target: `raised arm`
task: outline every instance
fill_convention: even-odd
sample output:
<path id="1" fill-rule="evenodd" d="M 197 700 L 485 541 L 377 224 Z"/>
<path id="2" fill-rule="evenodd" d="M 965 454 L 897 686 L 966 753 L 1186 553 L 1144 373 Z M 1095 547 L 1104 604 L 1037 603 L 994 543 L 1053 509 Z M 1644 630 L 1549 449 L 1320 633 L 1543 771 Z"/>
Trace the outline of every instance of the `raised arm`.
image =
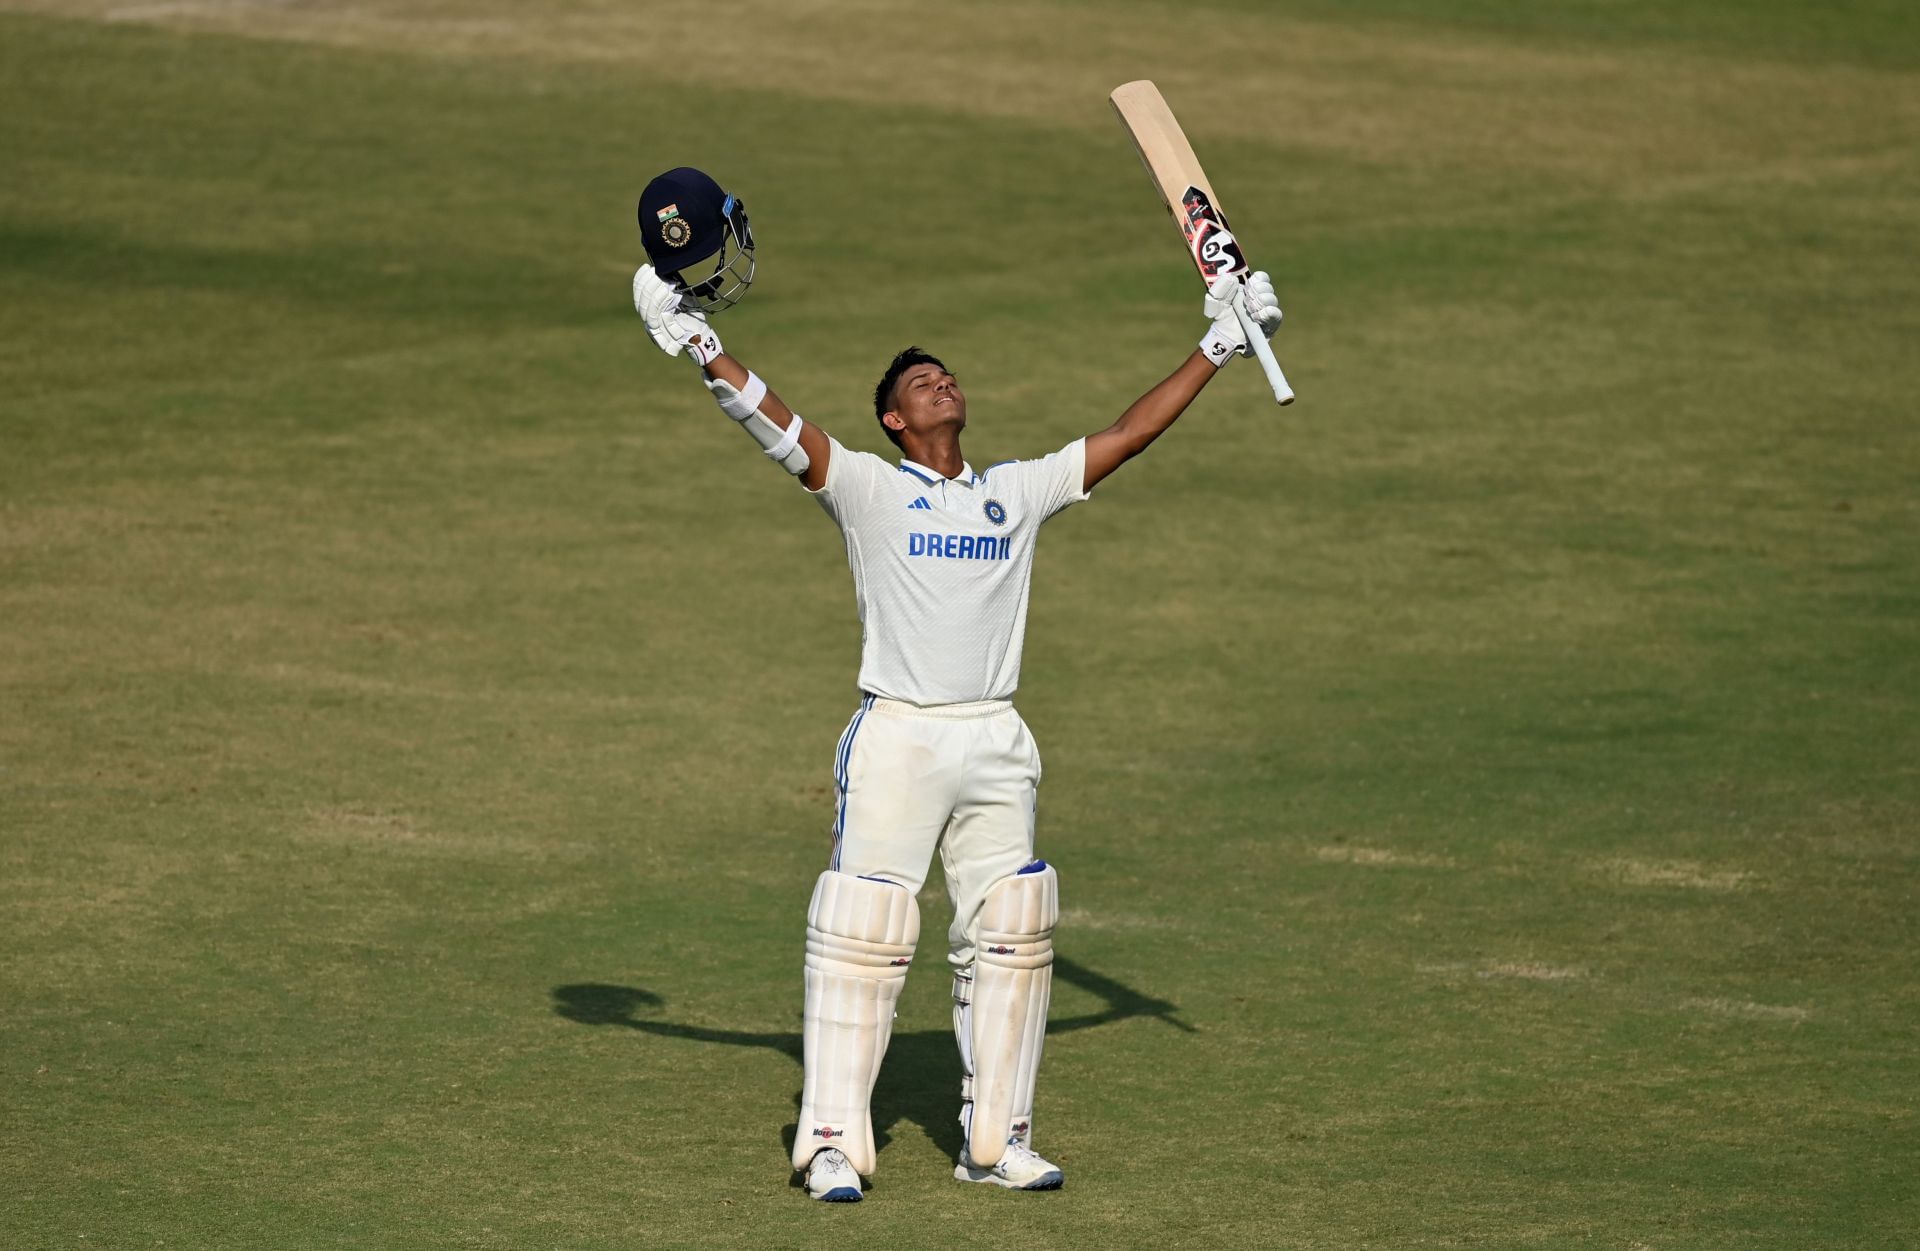
<path id="1" fill-rule="evenodd" d="M 1125 462 L 1140 453 L 1175 422 L 1223 364 L 1235 355 L 1251 355 L 1247 339 L 1232 305 L 1241 300 L 1252 320 L 1270 337 L 1281 321 L 1281 312 L 1266 273 L 1254 273 L 1243 288 L 1237 279 L 1222 278 L 1209 293 L 1204 308 L 1214 322 L 1196 350 L 1170 375 L 1134 402 L 1111 427 L 1086 438 L 1084 490 L 1089 490 Z"/>
<path id="2" fill-rule="evenodd" d="M 752 386 L 759 379 L 734 357 L 722 351 L 704 366 L 707 385 L 728 415 L 748 426 L 749 432 L 760 438 L 754 424 L 756 416 L 781 433 L 782 441 L 793 435 L 803 457 L 785 461 L 787 467 L 804 462 L 804 466 L 796 475 L 809 491 L 819 491 L 826 485 L 832 443 L 822 429 L 795 414 L 770 388 L 766 388 L 756 404 L 749 408 L 746 402 L 752 398 Z M 801 424 L 797 433 L 791 428 L 796 421 Z M 766 448 L 770 454 L 780 448 Z M 736 414 L 745 410 L 745 418 Z"/>
<path id="3" fill-rule="evenodd" d="M 1083 490 L 1089 490 L 1129 459 L 1140 453 L 1175 422 L 1218 370 L 1202 350 L 1195 350 L 1175 371 L 1131 404 L 1112 426 L 1088 437 L 1085 444 L 1085 472 Z"/>
<path id="4" fill-rule="evenodd" d="M 636 311 L 642 316 L 656 345 L 670 357 L 684 353 L 703 369 L 703 381 L 722 409 L 759 444 L 764 452 L 814 492 L 825 487 L 832 443 L 821 429 L 799 417 L 749 369 L 724 351 L 705 314 L 686 306 L 679 291 L 645 265 L 635 273 L 633 292 Z"/>

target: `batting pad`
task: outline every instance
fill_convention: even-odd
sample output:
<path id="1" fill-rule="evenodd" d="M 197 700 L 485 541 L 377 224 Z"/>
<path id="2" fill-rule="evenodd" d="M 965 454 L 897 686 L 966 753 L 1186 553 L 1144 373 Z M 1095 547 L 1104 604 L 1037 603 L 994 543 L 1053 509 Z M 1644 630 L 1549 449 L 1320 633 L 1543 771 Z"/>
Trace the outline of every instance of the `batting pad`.
<path id="1" fill-rule="evenodd" d="M 799 1170 L 823 1147 L 839 1147 L 859 1173 L 871 1176 L 877 1163 L 869 1108 L 872 1090 L 889 1041 L 895 1012 L 920 929 L 916 899 L 903 886 L 829 870 L 820 875 L 809 909 L 805 960 L 804 1069 L 802 1101 L 791 1160 Z"/>
<path id="2" fill-rule="evenodd" d="M 1058 919 L 1057 873 L 1042 861 L 993 885 L 982 904 L 969 1010 L 973 1068 L 968 1153 L 974 1167 L 988 1168 L 999 1162 L 1010 1138 L 1026 1139 L 1030 1133 L 1036 1077 L 1044 1041 L 1054 958 L 1052 933 Z"/>

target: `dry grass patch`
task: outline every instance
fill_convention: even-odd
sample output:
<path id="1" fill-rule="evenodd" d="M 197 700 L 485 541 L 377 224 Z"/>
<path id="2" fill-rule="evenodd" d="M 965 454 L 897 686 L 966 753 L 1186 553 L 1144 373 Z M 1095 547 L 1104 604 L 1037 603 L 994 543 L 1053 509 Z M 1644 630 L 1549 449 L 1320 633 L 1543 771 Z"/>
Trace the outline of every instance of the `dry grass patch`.
<path id="1" fill-rule="evenodd" d="M 1549 982 L 1584 980 L 1589 976 L 1585 969 L 1574 966 L 1555 965 L 1536 961 L 1489 961 L 1485 962 L 1450 962 L 1415 966 L 1418 972 L 1452 979 L 1470 977 L 1481 980 L 1511 980 Z"/>
<path id="2" fill-rule="evenodd" d="M 1524 962 L 1496 962 L 1484 965 L 1476 970 L 1476 976 L 1485 979 L 1513 979 L 1531 981 L 1559 981 L 1584 979 L 1587 975 L 1584 970 L 1570 966 L 1560 966 L 1528 961 Z"/>
<path id="3" fill-rule="evenodd" d="M 1617 882 L 1639 887 L 1674 887 L 1693 890 L 1728 892 L 1751 887 L 1757 880 L 1756 875 L 1746 870 L 1718 868 L 1687 860 L 1658 861 L 1629 858 L 1615 858 L 1598 862 L 1594 867 L 1596 872 Z"/>
<path id="4" fill-rule="evenodd" d="M 1787 1005 L 1772 1005 L 1721 997 L 1700 997 L 1683 1000 L 1680 1006 L 1685 1009 L 1751 1020 L 1781 1021 L 1798 1023 L 1810 1019 L 1813 1014 L 1810 1009 Z"/>
<path id="5" fill-rule="evenodd" d="M 1401 852 L 1390 849 L 1365 846 L 1327 845 L 1313 849 L 1314 858 L 1323 862 L 1375 867 L 1451 868 L 1454 863 L 1446 857 L 1422 853 Z"/>

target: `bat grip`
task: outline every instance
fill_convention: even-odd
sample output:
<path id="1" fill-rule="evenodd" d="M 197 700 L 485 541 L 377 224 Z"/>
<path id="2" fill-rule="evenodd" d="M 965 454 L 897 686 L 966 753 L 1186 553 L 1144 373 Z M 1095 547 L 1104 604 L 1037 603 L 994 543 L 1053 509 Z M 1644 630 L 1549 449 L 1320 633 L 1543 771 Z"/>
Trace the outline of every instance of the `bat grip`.
<path id="1" fill-rule="evenodd" d="M 1265 334 L 1236 299 L 1234 303 L 1234 310 L 1248 341 L 1266 376 L 1278 404 L 1284 406 L 1292 403 L 1295 397 L 1294 393 L 1282 371 Z"/>

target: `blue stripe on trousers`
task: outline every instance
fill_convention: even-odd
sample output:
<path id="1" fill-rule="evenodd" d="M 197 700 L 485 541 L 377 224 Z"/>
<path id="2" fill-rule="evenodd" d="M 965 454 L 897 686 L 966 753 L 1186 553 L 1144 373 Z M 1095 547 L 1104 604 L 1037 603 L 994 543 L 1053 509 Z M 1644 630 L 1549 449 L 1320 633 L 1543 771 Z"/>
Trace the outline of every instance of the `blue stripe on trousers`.
<path id="1" fill-rule="evenodd" d="M 842 836 L 844 832 L 850 759 L 857 731 L 866 712 L 872 706 L 875 696 L 866 693 L 859 709 L 851 720 L 840 741 L 836 754 L 835 780 L 838 793 L 833 846 L 829 868 L 839 871 Z"/>

